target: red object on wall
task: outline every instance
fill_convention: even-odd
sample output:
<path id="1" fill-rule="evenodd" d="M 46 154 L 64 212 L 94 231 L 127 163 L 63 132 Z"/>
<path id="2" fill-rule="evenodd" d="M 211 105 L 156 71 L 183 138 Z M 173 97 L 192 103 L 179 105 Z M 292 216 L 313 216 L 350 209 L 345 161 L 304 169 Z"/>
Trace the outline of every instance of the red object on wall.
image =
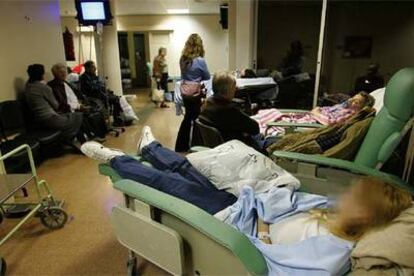
<path id="1" fill-rule="evenodd" d="M 74 45 L 73 34 L 71 33 L 70 32 L 68 28 L 66 26 L 66 29 L 64 33 L 63 34 L 64 47 L 65 51 L 65 56 L 67 61 L 74 61 L 76 60 L 75 56 Z"/>

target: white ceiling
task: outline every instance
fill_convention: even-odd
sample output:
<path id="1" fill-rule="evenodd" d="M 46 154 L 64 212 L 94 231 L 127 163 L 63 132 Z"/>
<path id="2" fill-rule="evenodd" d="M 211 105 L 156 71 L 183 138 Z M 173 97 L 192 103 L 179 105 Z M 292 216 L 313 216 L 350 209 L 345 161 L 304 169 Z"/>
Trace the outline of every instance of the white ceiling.
<path id="1" fill-rule="evenodd" d="M 121 15 L 132 15 L 155 14 L 167 14 L 167 9 L 189 9 L 190 14 L 215 14 L 219 13 L 219 4 L 226 1 L 223 0 L 116 0 L 116 11 L 112 14 Z M 74 0 L 60 0 L 60 8 L 62 16 L 75 16 L 76 14 Z"/>

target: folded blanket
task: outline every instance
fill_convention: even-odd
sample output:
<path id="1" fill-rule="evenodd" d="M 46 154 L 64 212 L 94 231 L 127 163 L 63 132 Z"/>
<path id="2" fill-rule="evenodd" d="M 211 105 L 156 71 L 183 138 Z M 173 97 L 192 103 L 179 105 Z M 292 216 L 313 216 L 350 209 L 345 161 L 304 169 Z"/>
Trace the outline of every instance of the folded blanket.
<path id="1" fill-rule="evenodd" d="M 388 226 L 380 230 L 371 232 L 358 242 L 351 256 L 353 275 L 414 275 L 414 206 L 403 212 Z"/>

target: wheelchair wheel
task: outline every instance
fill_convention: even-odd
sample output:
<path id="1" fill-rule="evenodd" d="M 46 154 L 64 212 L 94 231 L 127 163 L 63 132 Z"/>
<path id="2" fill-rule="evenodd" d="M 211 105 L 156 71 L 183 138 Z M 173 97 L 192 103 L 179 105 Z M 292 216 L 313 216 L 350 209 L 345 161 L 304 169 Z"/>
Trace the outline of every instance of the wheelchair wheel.
<path id="1" fill-rule="evenodd" d="M 61 207 L 53 206 L 49 207 L 44 210 L 43 211 L 40 216 L 41 223 L 46 227 L 53 230 L 62 228 L 66 223 L 68 219 L 68 215 L 67 214 Z"/>

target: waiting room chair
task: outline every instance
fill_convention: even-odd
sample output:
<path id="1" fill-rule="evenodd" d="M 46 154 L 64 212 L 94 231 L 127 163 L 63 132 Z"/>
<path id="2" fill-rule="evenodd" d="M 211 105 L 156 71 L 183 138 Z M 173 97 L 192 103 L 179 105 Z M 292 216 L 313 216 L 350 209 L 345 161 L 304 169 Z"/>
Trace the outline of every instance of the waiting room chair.
<path id="1" fill-rule="evenodd" d="M 195 121 L 195 125 L 198 129 L 200 133 L 201 137 L 203 141 L 203 145 L 201 146 L 210 147 L 214 147 L 224 143 L 224 139 L 222 137 L 219 131 L 215 128 L 208 124 L 208 120 L 206 119 L 201 116 Z"/>
<path id="2" fill-rule="evenodd" d="M 7 101 L 0 103 L 0 123 L 3 139 L 8 142 L 5 144 L 11 144 L 4 150 L 9 151 L 23 144 L 29 144 L 34 152 L 36 152 L 36 148 L 33 148 L 35 144 L 39 144 L 42 155 L 42 157 L 47 156 L 53 151 L 54 146 L 59 144 L 61 132 L 47 129 L 35 129 L 32 122 L 28 122 L 26 119 L 30 117 L 30 113 L 25 115 L 25 110 L 28 112 L 28 108 L 24 104 L 17 100 L 12 101 Z"/>

